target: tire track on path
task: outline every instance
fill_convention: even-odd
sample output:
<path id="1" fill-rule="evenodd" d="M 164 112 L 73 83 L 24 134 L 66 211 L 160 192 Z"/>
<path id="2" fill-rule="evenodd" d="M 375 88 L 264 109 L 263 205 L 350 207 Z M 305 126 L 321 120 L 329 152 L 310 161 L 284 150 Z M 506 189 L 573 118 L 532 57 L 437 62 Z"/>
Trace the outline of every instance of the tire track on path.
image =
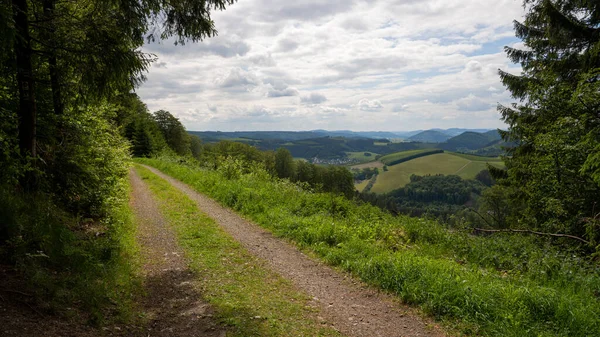
<path id="1" fill-rule="evenodd" d="M 187 185 L 151 167 L 143 165 L 148 169 L 170 183 L 196 202 L 200 209 L 215 220 L 218 224 L 251 253 L 265 260 L 272 269 L 284 277 L 292 281 L 295 286 L 313 298 L 313 305 L 320 307 L 324 316 L 323 321 L 330 323 L 341 332 L 349 336 L 364 337 L 403 337 L 446 336 L 441 330 L 415 314 L 413 309 L 400 303 L 394 297 L 378 291 L 357 280 L 305 255 L 293 245 L 273 236 L 270 232 L 244 219 L 232 211 L 220 205 L 215 201 L 197 192 Z"/>
<path id="2" fill-rule="evenodd" d="M 192 271 L 188 268 L 182 248 L 178 245 L 174 231 L 168 224 L 159 210 L 159 205 L 154 199 L 152 193 L 133 168 L 129 175 L 132 191 L 130 197 L 130 206 L 135 214 L 138 227 L 137 239 L 140 245 L 143 264 L 144 287 L 147 293 L 141 304 L 147 320 L 146 324 L 133 330 L 125 331 L 123 336 L 133 336 L 224 337 L 226 333 L 225 329 L 217 325 L 212 317 L 213 311 L 209 304 L 202 300 L 202 296 L 195 286 L 197 279 Z"/>

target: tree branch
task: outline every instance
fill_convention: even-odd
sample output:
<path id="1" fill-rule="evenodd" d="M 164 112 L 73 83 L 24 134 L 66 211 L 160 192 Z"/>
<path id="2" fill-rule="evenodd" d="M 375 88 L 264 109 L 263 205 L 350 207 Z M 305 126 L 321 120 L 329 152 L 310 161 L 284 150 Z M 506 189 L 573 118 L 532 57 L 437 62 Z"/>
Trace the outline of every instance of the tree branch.
<path id="1" fill-rule="evenodd" d="M 534 231 L 530 230 L 512 229 L 490 229 L 474 228 L 474 231 L 486 232 L 495 233 L 502 232 L 523 233 L 527 233 L 534 234 L 542 236 L 564 237 L 576 240 L 589 245 L 590 242 L 582 238 L 575 236 L 566 234 L 548 233 Z"/>

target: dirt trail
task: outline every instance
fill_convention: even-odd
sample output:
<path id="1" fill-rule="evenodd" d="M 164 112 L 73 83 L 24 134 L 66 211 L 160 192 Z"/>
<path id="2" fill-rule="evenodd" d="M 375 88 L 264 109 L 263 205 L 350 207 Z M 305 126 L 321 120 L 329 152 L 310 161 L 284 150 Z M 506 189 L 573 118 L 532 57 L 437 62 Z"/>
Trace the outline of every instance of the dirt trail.
<path id="1" fill-rule="evenodd" d="M 136 216 L 138 225 L 137 240 L 141 247 L 143 280 L 145 295 L 138 305 L 145 316 L 144 322 L 137 325 L 112 325 L 97 329 L 89 326 L 82 322 L 71 321 L 45 312 L 44 308 L 38 308 L 34 296 L 13 289 L 21 289 L 21 278 L 12 267 L 0 265 L 0 336 L 13 337 L 92 337 L 103 336 L 126 337 L 223 337 L 227 332 L 214 321 L 212 308 L 201 300 L 201 295 L 196 289 L 197 279 L 188 268 L 181 248 L 177 245 L 174 232 L 167 224 L 159 210 L 150 190 L 138 175 L 132 170 L 130 177 L 132 192 L 130 196 L 130 205 Z"/>
<path id="2" fill-rule="evenodd" d="M 138 221 L 138 243 L 140 244 L 143 261 L 144 287 L 147 293 L 142 303 L 143 310 L 148 320 L 148 324 L 137 333 L 141 336 L 222 337 L 226 334 L 225 330 L 217 325 L 213 320 L 210 306 L 201 300 L 201 295 L 196 289 L 195 285 L 197 279 L 188 267 L 184 257 L 184 253 L 178 245 L 173 230 L 169 228 L 152 196 L 151 192 L 139 176 L 132 170 L 130 177 L 132 191 L 130 203 Z"/>
<path id="3" fill-rule="evenodd" d="M 241 217 L 232 211 L 223 207 L 213 200 L 193 190 L 182 182 L 170 177 L 151 167 L 145 167 L 169 182 L 196 202 L 201 210 L 211 217 L 250 252 L 267 261 L 270 267 L 284 277 L 290 280 L 300 289 L 313 298 L 314 305 L 320 307 L 323 315 L 323 320 L 331 324 L 341 332 L 349 336 L 361 337 L 426 336 L 445 336 L 443 332 L 414 314 L 414 310 L 402 305 L 391 296 L 377 291 L 357 280 L 341 273 L 322 263 L 308 257 L 292 245 L 274 236 L 269 232 Z"/>

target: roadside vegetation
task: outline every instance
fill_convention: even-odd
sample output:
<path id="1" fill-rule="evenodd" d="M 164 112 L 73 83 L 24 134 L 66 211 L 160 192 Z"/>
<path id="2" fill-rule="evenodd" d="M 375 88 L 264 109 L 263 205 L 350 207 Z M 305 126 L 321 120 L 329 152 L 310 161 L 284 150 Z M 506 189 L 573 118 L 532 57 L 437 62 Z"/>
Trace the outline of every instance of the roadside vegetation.
<path id="1" fill-rule="evenodd" d="M 420 305 L 426 313 L 457 327 L 467 334 L 479 334 L 489 336 L 516 336 L 524 333 L 542 336 L 587 336 L 600 334 L 600 303 L 597 298 L 600 291 L 600 270 L 574 248 L 568 249 L 544 238 L 500 234 L 496 236 L 474 236 L 468 231 L 446 229 L 436 222 L 402 216 L 396 217 L 368 204 L 358 204 L 341 196 L 312 192 L 286 180 L 274 179 L 267 172 L 259 167 L 235 175 L 227 174 L 222 169 L 212 170 L 201 169 L 195 164 L 184 165 L 164 158 L 160 159 L 140 159 L 139 162 L 153 166 L 189 184 L 194 188 L 243 214 L 278 235 L 295 241 L 298 245 L 312 250 L 327 262 L 353 273 L 368 282 L 396 294 L 407 303 Z"/>
<path id="2" fill-rule="evenodd" d="M 192 268 L 202 280 L 201 286 L 203 296 L 215 308 L 217 317 L 221 323 L 229 328 L 229 335 L 234 336 L 339 336 L 339 333 L 327 325 L 322 324 L 317 318 L 317 309 L 309 305 L 310 298 L 298 292 L 291 283 L 269 269 L 260 260 L 249 253 L 237 242 L 221 229 L 215 221 L 200 211 L 194 202 L 170 184 L 143 167 L 136 165 L 136 170 L 148 185 L 159 201 L 161 210 L 168 222 L 175 230 Z"/>
<path id="3" fill-rule="evenodd" d="M 195 143 L 168 112 L 159 111 L 151 115 L 132 91 L 144 80 L 143 75 L 155 58 L 138 50 L 147 38 L 172 39 L 179 42 L 196 41 L 213 36 L 216 32 L 210 13 L 235 2 L 231 0 L 210 0 L 205 7 L 185 2 L 177 5 L 157 0 L 122 2 L 92 0 L 74 1 L 44 1 L 16 0 L 0 2 L 0 262 L 3 268 L 12 271 L 19 289 L 0 289 L 2 295 L 17 293 L 30 295 L 33 311 L 41 314 L 58 313 L 77 322 L 105 323 L 115 320 L 127 321 L 136 317 L 132 302 L 139 289 L 139 281 L 136 276 L 137 256 L 130 212 L 127 205 L 127 175 L 132 155 L 147 155 L 158 152 L 191 153 Z"/>

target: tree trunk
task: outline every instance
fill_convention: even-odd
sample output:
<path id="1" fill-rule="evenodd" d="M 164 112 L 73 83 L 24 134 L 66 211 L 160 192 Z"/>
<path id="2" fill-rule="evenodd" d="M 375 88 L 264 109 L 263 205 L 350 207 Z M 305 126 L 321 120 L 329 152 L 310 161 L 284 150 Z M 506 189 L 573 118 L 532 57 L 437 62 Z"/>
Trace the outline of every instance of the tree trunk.
<path id="1" fill-rule="evenodd" d="M 55 44 L 55 25 L 54 18 L 55 0 L 43 0 L 44 14 L 47 20 L 48 24 L 47 32 L 44 33 L 50 46 L 50 50 L 48 50 L 48 59 L 50 80 L 53 100 L 53 107 L 55 115 L 60 116 L 63 114 L 63 107 L 59 76 L 57 66 L 57 60 Z"/>
<path id="2" fill-rule="evenodd" d="M 33 73 L 32 66 L 32 53 L 30 41 L 27 0 L 12 0 L 16 32 L 15 47 L 17 66 L 17 80 L 19 91 L 19 107 L 18 111 L 19 127 L 19 146 L 21 155 L 25 158 L 28 156 L 36 157 L 36 110 Z"/>

